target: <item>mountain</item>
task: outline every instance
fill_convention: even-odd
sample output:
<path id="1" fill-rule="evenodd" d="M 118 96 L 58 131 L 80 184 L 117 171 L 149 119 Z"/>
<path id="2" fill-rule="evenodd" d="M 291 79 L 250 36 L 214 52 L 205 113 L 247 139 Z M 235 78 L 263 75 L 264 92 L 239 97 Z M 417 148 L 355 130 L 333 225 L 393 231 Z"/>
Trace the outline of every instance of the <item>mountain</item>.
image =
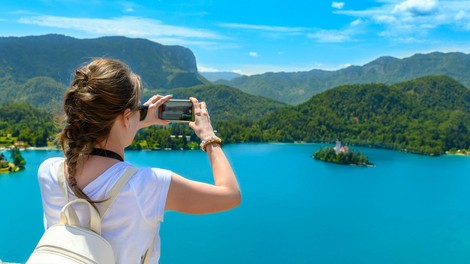
<path id="1" fill-rule="evenodd" d="M 0 105 L 12 102 L 25 102 L 41 109 L 49 109 L 52 113 L 59 109 L 62 102 L 63 96 L 67 88 L 65 84 L 58 82 L 50 77 L 34 77 L 23 83 L 17 84 L 10 75 L 3 78 L 0 77 Z"/>
<path id="2" fill-rule="evenodd" d="M 218 81 L 221 80 L 229 81 L 238 77 L 241 77 L 242 75 L 232 72 L 199 72 L 200 74 L 208 80 L 212 82 Z"/>
<path id="3" fill-rule="evenodd" d="M 432 154 L 441 154 L 445 151 L 453 149 L 466 149 L 470 147 L 470 90 L 451 78 L 444 76 L 430 76 L 392 85 L 378 84 L 347 85 L 337 87 L 316 95 L 303 104 L 280 109 L 261 119 L 259 126 L 264 136 L 263 141 L 279 141 L 288 142 L 297 141 L 320 142 L 331 142 L 339 139 L 348 143 L 403 150 L 419 153 Z"/>
<path id="4" fill-rule="evenodd" d="M 387 56 L 379 58 L 362 66 L 352 66 L 335 71 L 314 70 L 306 72 L 294 72 L 290 73 L 282 72 L 239 77 L 229 81 L 217 81 L 217 83 L 233 86 L 238 88 L 245 92 L 270 98 L 294 105 L 301 103 L 306 101 L 314 95 L 321 92 L 341 85 L 375 83 L 393 84 L 429 75 L 445 75 L 453 78 L 461 83 L 466 87 L 470 87 L 470 75 L 467 74 L 470 70 L 470 54 L 456 52 L 448 53 L 435 52 L 427 54 L 416 54 L 410 57 L 402 59 Z"/>
<path id="5" fill-rule="evenodd" d="M 141 76 L 146 88 L 144 93 L 150 96 L 157 93 L 188 97 L 193 96 L 208 102 L 212 116 L 218 120 L 254 120 L 269 112 L 285 105 L 277 101 L 247 94 L 238 89 L 220 85 L 212 85 L 203 77 L 198 74 L 194 56 L 189 49 L 177 46 L 164 46 L 144 39 L 132 39 L 121 37 L 109 37 L 81 40 L 59 35 L 44 35 L 46 36 L 0 38 L 0 105 L 12 102 L 25 102 L 42 109 L 46 109 L 54 113 L 60 110 L 63 96 L 68 86 L 72 72 L 79 65 L 90 60 L 90 58 L 105 56 L 119 59 L 129 64 L 132 69 Z"/>
<path id="6" fill-rule="evenodd" d="M 20 85 L 35 77 L 48 77 L 67 86 L 70 82 L 71 74 L 75 68 L 97 57 L 109 57 L 119 59 L 129 64 L 132 69 L 142 77 L 148 89 L 165 89 L 198 85 L 207 82 L 198 74 L 195 57 L 191 50 L 180 46 L 167 46 L 143 39 L 134 39 L 123 37 L 104 37 L 93 39 L 78 39 L 61 35 L 51 35 L 20 37 L 0 37 L 0 80 L 12 82 Z"/>

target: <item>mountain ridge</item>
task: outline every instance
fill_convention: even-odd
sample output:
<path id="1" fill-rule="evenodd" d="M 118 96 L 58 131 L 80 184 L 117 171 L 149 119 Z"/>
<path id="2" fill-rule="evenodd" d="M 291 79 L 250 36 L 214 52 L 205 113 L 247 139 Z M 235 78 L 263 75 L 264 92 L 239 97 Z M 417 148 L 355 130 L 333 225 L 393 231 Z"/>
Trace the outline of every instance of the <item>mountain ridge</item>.
<path id="1" fill-rule="evenodd" d="M 215 81 L 222 80 L 229 81 L 238 77 L 242 76 L 243 75 L 233 72 L 199 72 L 200 74 L 208 80 L 212 82 L 217 82 Z"/>
<path id="2" fill-rule="evenodd" d="M 245 92 L 270 98 L 294 105 L 307 101 L 311 96 L 335 87 L 348 84 L 382 83 L 387 84 L 392 84 L 430 75 L 445 75 L 453 78 L 461 83 L 468 88 L 470 87 L 470 77 L 467 73 L 470 69 L 470 54 L 466 54 L 461 52 L 453 52 L 445 53 L 437 51 L 425 54 L 418 53 L 406 58 L 400 59 L 389 56 L 383 56 L 361 66 L 351 66 L 334 71 L 321 70 L 315 69 L 309 71 L 295 72 L 279 72 L 275 73 L 271 72 L 256 75 L 239 77 L 229 81 L 217 81 L 216 83 L 228 85 L 238 88 Z"/>

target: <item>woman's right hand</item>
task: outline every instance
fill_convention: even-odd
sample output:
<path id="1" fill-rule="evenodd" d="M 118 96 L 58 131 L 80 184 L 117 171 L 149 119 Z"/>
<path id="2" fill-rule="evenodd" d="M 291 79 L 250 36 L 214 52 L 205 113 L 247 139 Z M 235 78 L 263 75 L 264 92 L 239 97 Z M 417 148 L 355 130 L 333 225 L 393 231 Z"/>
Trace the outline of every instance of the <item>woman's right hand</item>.
<path id="1" fill-rule="evenodd" d="M 142 128 L 147 127 L 153 125 L 168 125 L 170 122 L 158 118 L 157 113 L 158 108 L 164 103 L 171 99 L 173 97 L 170 95 L 163 96 L 161 95 L 154 95 L 145 102 L 144 105 L 148 106 L 148 110 L 147 113 L 146 118 L 139 123 L 140 127 L 138 128 Z"/>
<path id="2" fill-rule="evenodd" d="M 196 98 L 192 97 L 189 99 L 193 102 L 194 108 L 195 121 L 194 122 L 190 122 L 189 125 L 194 131 L 198 137 L 202 140 L 215 135 L 214 131 L 212 127 L 209 114 L 205 102 L 199 102 Z"/>

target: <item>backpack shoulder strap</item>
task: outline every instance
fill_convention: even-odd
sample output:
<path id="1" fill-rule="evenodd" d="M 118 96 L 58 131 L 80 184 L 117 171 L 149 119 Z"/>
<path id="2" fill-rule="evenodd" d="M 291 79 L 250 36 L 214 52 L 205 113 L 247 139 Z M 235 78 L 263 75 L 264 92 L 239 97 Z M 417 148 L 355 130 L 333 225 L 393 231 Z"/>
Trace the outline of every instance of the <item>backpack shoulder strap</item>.
<path id="1" fill-rule="evenodd" d="M 150 263 L 150 259 L 152 255 L 154 246 L 156 242 L 156 236 L 155 236 L 150 246 L 142 258 L 141 264 L 148 264 Z"/>
<path id="2" fill-rule="evenodd" d="M 67 200 L 68 202 L 68 190 L 66 181 L 64 173 L 64 168 L 65 160 L 60 163 L 58 168 L 57 170 L 56 177 L 60 188 Z"/>
<path id="3" fill-rule="evenodd" d="M 106 198 L 103 202 L 99 204 L 99 208 L 101 219 L 105 216 L 109 209 L 109 208 L 115 200 L 118 195 L 129 180 L 138 170 L 139 169 L 133 166 L 129 166 L 126 170 L 119 178 L 115 184 L 113 186 L 108 194 L 108 198 Z"/>
<path id="4" fill-rule="evenodd" d="M 130 166 L 118 180 L 113 186 L 109 193 L 109 197 L 105 201 L 101 203 L 99 209 L 102 220 L 109 208 L 112 204 L 122 189 L 133 175 L 139 170 L 135 166 Z M 142 264 L 149 264 L 151 256 L 152 255 L 154 246 L 156 242 L 156 236 L 155 236 L 150 246 L 142 258 L 141 261 Z"/>

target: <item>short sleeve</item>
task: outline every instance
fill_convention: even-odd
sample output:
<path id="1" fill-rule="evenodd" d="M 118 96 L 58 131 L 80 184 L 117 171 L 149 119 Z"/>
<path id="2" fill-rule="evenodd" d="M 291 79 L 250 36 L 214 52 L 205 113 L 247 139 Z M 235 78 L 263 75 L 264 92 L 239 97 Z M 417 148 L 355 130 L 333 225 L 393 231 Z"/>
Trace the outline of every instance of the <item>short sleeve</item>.
<path id="1" fill-rule="evenodd" d="M 62 158 L 51 158 L 44 161 L 40 166 L 38 170 L 38 179 L 39 187 L 41 194 L 42 202 L 44 213 L 44 224 L 46 229 L 52 225 L 58 222 L 58 213 L 63 205 L 64 201 L 66 200 L 59 186 L 55 175 L 59 165 L 64 159 Z"/>
<path id="2" fill-rule="evenodd" d="M 142 168 L 131 180 L 131 185 L 143 215 L 150 223 L 154 223 L 158 221 L 163 221 L 165 206 L 171 180 L 172 171 L 154 168 Z"/>

